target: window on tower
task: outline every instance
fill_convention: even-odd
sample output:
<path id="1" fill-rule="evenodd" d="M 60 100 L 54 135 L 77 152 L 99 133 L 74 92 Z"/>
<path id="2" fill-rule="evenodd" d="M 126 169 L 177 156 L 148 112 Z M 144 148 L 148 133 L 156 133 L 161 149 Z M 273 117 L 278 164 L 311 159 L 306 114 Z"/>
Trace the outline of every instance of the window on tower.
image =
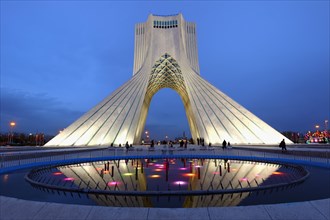
<path id="1" fill-rule="evenodd" d="M 172 20 L 168 21 L 153 21 L 153 28 L 165 28 L 165 29 L 178 27 L 178 23 L 177 20 Z"/>

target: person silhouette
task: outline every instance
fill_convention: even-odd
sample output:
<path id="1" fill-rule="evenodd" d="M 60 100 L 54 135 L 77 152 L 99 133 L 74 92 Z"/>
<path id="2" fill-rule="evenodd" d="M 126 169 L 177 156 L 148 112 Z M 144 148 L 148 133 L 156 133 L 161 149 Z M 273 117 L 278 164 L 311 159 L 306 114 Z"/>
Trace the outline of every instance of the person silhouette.
<path id="1" fill-rule="evenodd" d="M 222 146 L 223 150 L 226 148 L 227 144 L 228 143 L 224 140 L 222 144 Z"/>
<path id="2" fill-rule="evenodd" d="M 285 140 L 284 139 L 280 142 L 279 146 L 282 150 L 282 152 L 285 151 L 287 151 Z"/>

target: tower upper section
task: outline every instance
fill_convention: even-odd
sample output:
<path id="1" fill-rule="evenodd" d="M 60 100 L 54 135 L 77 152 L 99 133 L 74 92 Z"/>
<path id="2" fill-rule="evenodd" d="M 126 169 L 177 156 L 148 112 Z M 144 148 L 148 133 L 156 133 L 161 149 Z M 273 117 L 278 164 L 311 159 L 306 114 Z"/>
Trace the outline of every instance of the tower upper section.
<path id="1" fill-rule="evenodd" d="M 168 53 L 179 62 L 185 62 L 199 75 L 199 68 L 197 44 L 196 31 L 195 23 L 185 21 L 182 14 L 164 16 L 154 15 L 152 14 L 148 16 L 148 20 L 144 23 L 139 23 L 135 25 L 135 38 L 134 61 L 133 76 L 145 65 L 151 65 L 157 61 L 163 54 Z"/>

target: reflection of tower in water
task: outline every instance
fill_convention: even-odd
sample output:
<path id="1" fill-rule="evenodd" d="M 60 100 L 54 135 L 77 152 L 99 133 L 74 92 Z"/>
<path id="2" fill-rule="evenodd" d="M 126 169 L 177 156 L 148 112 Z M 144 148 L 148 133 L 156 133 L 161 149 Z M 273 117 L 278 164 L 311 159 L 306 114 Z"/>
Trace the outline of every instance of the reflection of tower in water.
<path id="1" fill-rule="evenodd" d="M 245 187 L 256 187 L 263 183 L 268 178 L 278 169 L 278 166 L 266 166 L 262 165 L 257 162 L 251 162 L 251 165 L 241 161 L 236 161 L 213 159 L 215 160 L 208 160 L 201 170 L 200 179 L 198 181 L 198 175 L 194 175 L 191 181 L 192 190 L 226 190 L 237 189 Z M 190 196 L 185 199 L 184 207 L 201 207 L 224 206 L 236 206 L 250 194 L 248 193 L 219 194 L 212 195 Z M 198 169 L 193 170 L 197 171 L 198 173 Z"/>
<path id="2" fill-rule="evenodd" d="M 99 162 L 80 164 L 77 166 L 70 165 L 68 169 L 67 167 L 58 168 L 63 174 L 74 178 L 74 184 L 83 188 L 87 188 L 104 190 L 123 191 L 134 191 L 139 190 L 146 191 L 146 178 L 144 172 L 141 171 L 141 166 L 143 163 L 139 160 L 117 160 L 115 161 Z M 92 194 L 88 194 L 89 197 L 99 205 L 104 206 L 140 207 L 151 207 L 151 203 L 147 197 L 133 196 L 121 196 L 98 194 L 100 195 Z M 131 165 L 127 164 L 131 161 Z"/>
<path id="3" fill-rule="evenodd" d="M 256 187 L 263 184 L 265 180 L 273 181 L 271 177 L 279 169 L 280 165 L 267 165 L 257 162 L 245 162 L 232 160 L 212 159 L 165 159 L 153 160 L 148 159 L 144 160 L 120 160 L 89 163 L 59 167 L 58 169 L 66 176 L 74 179 L 74 184 L 82 188 L 98 189 L 108 191 L 129 191 L 133 192 L 156 191 L 193 191 L 202 190 L 206 191 L 217 190 L 227 190 L 251 187 Z M 165 196 L 166 200 L 160 196 L 121 196 L 97 194 L 89 194 L 88 196 L 98 204 L 106 206 L 147 207 L 170 207 L 174 201 L 182 207 L 233 206 L 237 205 L 250 194 L 248 193 L 237 193 L 233 194 L 202 195 L 194 196 Z M 280 182 L 285 180 L 278 179 L 274 181 Z"/>

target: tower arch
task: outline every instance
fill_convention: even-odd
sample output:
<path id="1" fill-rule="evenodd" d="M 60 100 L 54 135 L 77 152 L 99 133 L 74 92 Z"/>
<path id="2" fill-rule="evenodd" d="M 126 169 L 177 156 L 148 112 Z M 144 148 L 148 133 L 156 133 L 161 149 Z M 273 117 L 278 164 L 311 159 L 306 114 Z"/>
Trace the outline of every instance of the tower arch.
<path id="1" fill-rule="evenodd" d="M 199 136 L 196 127 L 196 121 L 191 109 L 191 105 L 190 101 L 186 87 L 184 78 L 181 71 L 180 67 L 176 60 L 170 55 L 170 54 L 166 53 L 157 60 L 153 66 L 151 71 L 145 96 L 143 103 L 145 103 L 142 112 L 141 118 L 138 129 L 136 130 L 140 132 L 135 135 L 138 140 L 142 135 L 143 129 L 145 126 L 147 116 L 150 104 L 153 97 L 157 92 L 163 88 L 169 88 L 175 91 L 180 97 L 185 109 L 186 115 L 190 129 L 193 139 L 195 139 Z"/>

